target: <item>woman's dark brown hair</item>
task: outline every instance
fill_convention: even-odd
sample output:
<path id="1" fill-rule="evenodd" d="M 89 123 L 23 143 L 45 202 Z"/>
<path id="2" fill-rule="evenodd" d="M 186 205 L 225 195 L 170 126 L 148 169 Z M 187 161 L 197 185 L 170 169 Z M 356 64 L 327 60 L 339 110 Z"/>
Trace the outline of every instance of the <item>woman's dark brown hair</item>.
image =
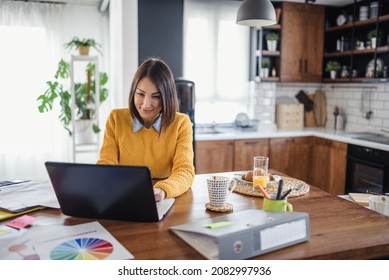
<path id="1" fill-rule="evenodd" d="M 158 58 L 149 58 L 142 63 L 137 70 L 133 78 L 129 96 L 129 107 L 131 115 L 143 123 L 142 119 L 137 110 L 134 103 L 134 98 L 137 86 L 140 80 L 147 77 L 152 81 L 160 93 L 161 97 L 162 109 L 161 132 L 169 126 L 173 121 L 178 110 L 178 101 L 175 83 L 173 75 L 167 64 Z"/>

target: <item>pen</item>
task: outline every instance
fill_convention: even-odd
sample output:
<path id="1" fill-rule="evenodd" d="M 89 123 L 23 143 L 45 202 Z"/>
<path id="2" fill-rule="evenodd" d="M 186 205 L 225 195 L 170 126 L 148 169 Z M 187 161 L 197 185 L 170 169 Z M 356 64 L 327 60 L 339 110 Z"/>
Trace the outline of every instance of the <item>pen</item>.
<path id="1" fill-rule="evenodd" d="M 271 199 L 267 192 L 266 192 L 260 184 L 257 184 L 256 186 L 264 196 L 265 198 L 270 199 Z"/>
<path id="2" fill-rule="evenodd" d="M 288 196 L 286 195 L 289 195 L 292 190 L 293 189 L 289 189 L 286 193 L 285 191 L 285 195 L 284 193 L 280 199 L 283 200 Z"/>
<path id="3" fill-rule="evenodd" d="M 376 195 L 380 195 L 387 196 L 389 195 L 385 193 L 381 193 L 370 191 L 366 192 L 369 194 Z"/>
<path id="4" fill-rule="evenodd" d="M 281 197 L 283 186 L 284 183 L 282 179 L 281 179 L 279 183 L 278 189 L 277 193 L 276 200 L 279 200 Z"/>

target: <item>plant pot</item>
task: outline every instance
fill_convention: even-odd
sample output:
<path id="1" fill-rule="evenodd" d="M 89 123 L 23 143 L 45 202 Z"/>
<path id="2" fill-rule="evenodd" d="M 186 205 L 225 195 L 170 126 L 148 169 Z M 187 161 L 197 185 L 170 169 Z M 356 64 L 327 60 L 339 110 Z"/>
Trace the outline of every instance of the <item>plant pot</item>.
<path id="1" fill-rule="evenodd" d="M 374 37 L 372 38 L 371 39 L 371 48 L 375 49 L 377 45 L 377 39 L 378 38 Z"/>
<path id="2" fill-rule="evenodd" d="M 276 51 L 277 49 L 277 42 L 279 41 L 273 40 L 267 40 L 267 47 L 269 51 Z"/>
<path id="3" fill-rule="evenodd" d="M 76 120 L 75 123 L 75 131 L 72 133 L 75 133 L 75 143 L 76 145 L 87 144 L 95 144 L 97 141 L 97 134 L 93 131 L 92 127 L 93 123 L 93 120 Z"/>
<path id="4" fill-rule="evenodd" d="M 79 54 L 82 55 L 89 55 L 89 51 L 90 47 L 88 46 L 80 46 L 79 49 Z"/>
<path id="5" fill-rule="evenodd" d="M 260 76 L 263 78 L 265 78 L 269 77 L 269 68 L 261 68 L 261 71 Z"/>
<path id="6" fill-rule="evenodd" d="M 331 71 L 330 72 L 330 78 L 332 79 L 336 79 L 337 75 L 337 71 L 333 70 Z"/>

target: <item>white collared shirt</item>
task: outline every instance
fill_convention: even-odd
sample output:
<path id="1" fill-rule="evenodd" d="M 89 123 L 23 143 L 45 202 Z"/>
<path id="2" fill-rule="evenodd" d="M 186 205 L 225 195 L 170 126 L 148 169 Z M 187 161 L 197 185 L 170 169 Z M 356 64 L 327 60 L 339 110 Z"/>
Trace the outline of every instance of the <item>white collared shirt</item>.
<path id="1" fill-rule="evenodd" d="M 134 117 L 132 121 L 133 131 L 135 133 L 137 132 L 144 127 L 140 121 L 135 117 Z M 158 132 L 160 132 L 161 128 L 161 124 L 162 114 L 159 114 L 159 115 L 152 126 L 149 128 L 153 128 Z"/>

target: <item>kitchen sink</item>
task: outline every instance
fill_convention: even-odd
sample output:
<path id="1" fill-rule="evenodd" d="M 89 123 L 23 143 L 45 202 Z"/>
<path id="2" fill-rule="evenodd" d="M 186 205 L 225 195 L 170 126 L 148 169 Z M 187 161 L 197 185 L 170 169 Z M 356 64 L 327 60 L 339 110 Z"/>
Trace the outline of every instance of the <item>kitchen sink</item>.
<path id="1" fill-rule="evenodd" d="M 389 137 L 388 137 L 384 135 L 377 134 L 375 135 L 365 136 L 355 137 L 353 138 L 357 139 L 379 143 L 389 145 Z"/>
<path id="2" fill-rule="evenodd" d="M 217 130 L 211 129 L 196 129 L 195 133 L 198 134 L 219 134 L 223 132 Z"/>
<path id="3" fill-rule="evenodd" d="M 373 137 L 382 135 L 383 134 L 379 134 L 374 132 L 347 132 L 343 133 L 343 135 L 353 138 L 366 137 Z"/>
<path id="4" fill-rule="evenodd" d="M 358 139 L 372 142 L 384 144 L 388 144 L 389 146 L 389 137 L 383 134 L 372 132 L 358 132 L 352 133 L 345 133 L 345 135 L 355 139 Z"/>
<path id="5" fill-rule="evenodd" d="M 214 125 L 197 125 L 195 128 L 195 133 L 198 134 L 215 134 L 232 133 L 237 134 L 235 133 L 250 132 L 257 131 L 257 127 L 255 126 L 250 125 L 244 126 L 237 126 L 233 124 L 216 124 Z"/>

